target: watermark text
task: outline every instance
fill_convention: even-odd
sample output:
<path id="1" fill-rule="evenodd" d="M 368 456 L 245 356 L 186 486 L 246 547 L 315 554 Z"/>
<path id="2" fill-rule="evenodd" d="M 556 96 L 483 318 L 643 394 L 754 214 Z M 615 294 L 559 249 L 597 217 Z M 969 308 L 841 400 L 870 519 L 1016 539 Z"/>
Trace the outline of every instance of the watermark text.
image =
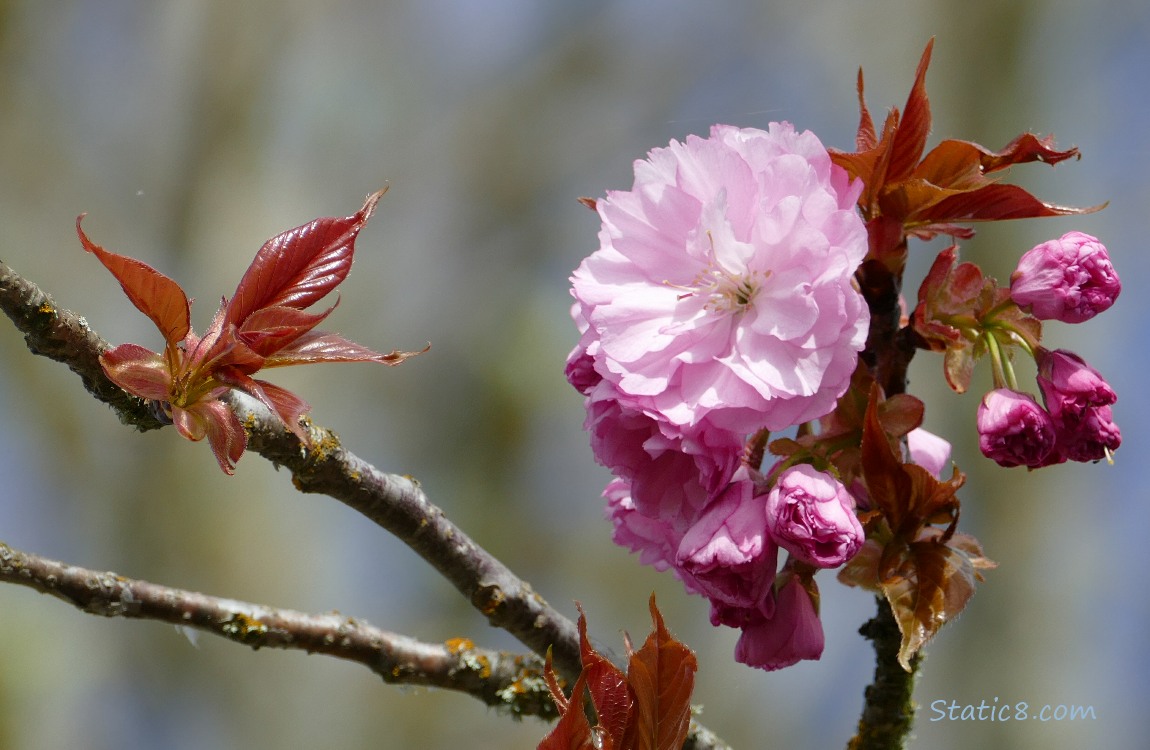
<path id="1" fill-rule="evenodd" d="M 1093 705 L 1043 704 L 1032 704 L 1025 701 L 1003 702 L 996 695 L 992 701 L 980 700 L 978 704 L 970 703 L 963 704 L 955 700 L 938 699 L 929 703 L 930 721 L 988 721 L 995 722 L 1034 720 L 1043 722 L 1078 721 L 1091 721 L 1097 719 Z"/>

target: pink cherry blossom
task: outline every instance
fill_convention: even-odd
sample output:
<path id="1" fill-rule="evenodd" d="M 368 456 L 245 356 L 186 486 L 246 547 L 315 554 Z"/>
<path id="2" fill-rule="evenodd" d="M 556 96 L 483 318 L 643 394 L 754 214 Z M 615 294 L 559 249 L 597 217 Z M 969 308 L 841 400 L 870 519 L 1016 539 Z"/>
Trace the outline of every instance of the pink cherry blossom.
<path id="1" fill-rule="evenodd" d="M 745 610 L 769 616 L 773 604 L 769 598 L 777 564 L 777 547 L 768 532 L 763 497 L 758 495 L 755 484 L 744 466 L 722 493 L 704 510 L 682 538 L 677 551 L 676 564 L 712 602 L 712 622 L 738 626 L 744 621 L 744 614 L 739 614 L 735 623 L 726 613 L 732 610 Z"/>
<path id="2" fill-rule="evenodd" d="M 1117 400 L 1117 395 L 1101 374 L 1077 355 L 1065 350 L 1050 351 L 1040 347 L 1035 354 L 1038 367 L 1037 381 L 1043 395 L 1046 408 L 1055 419 L 1064 418 L 1079 419 L 1088 407 L 1112 405 Z"/>
<path id="3" fill-rule="evenodd" d="M 1053 452 L 1059 460 L 1068 460 L 1082 462 L 1098 461 L 1108 457 L 1117 450 L 1121 443 L 1121 433 L 1118 427 L 1113 421 L 1111 408 L 1107 406 L 1087 407 L 1081 414 L 1071 417 L 1057 420 L 1057 443 Z"/>
<path id="4" fill-rule="evenodd" d="M 599 249 L 584 261 L 572 276 L 576 323 L 587 325 L 580 348 L 592 354 L 594 369 L 636 407 L 658 415 L 686 433 L 706 424 L 744 435 L 763 427 L 781 429 L 828 413 L 848 385 L 866 336 L 870 312 L 851 279 L 867 250 L 866 230 L 854 206 L 861 184 L 848 185 L 846 173 L 832 163 L 816 135 L 774 122 L 767 131 L 715 125 L 709 138 L 690 137 L 654 151 L 636 164 L 633 189 L 611 192 L 596 204 L 602 223 Z"/>
<path id="5" fill-rule="evenodd" d="M 617 544 L 639 554 L 641 563 L 662 571 L 672 566 L 681 535 L 670 522 L 651 518 L 637 511 L 632 500 L 629 483 L 621 479 L 613 479 L 602 493 L 607 500 L 606 515 L 614 527 L 613 541 Z"/>
<path id="6" fill-rule="evenodd" d="M 591 436 L 591 446 L 597 460 L 616 475 L 629 481 L 631 494 L 639 511 L 652 518 L 675 519 L 685 529 L 697 512 L 728 483 L 740 463 L 744 443 L 740 435 L 716 429 L 703 429 L 690 436 L 677 435 L 670 425 L 644 412 L 625 406 L 613 385 L 605 379 L 590 389 L 587 401 L 587 417 L 584 426 Z"/>
<path id="7" fill-rule="evenodd" d="M 1093 236 L 1080 232 L 1070 232 L 1057 239 L 1040 244 L 1023 255 L 1016 270 L 1011 277 L 1011 296 L 1015 303 L 1040 319 L 1054 319 L 1069 323 L 1081 323 L 1108 309 L 1121 292 L 1121 283 L 1104 246 Z"/>
<path id="8" fill-rule="evenodd" d="M 1004 388 L 989 391 L 984 397 L 977 411 L 977 425 L 980 449 L 985 456 L 1006 467 L 1023 465 L 1033 468 L 1043 465 L 1053 449 L 1056 439 L 1054 419 L 1028 394 Z"/>
<path id="9" fill-rule="evenodd" d="M 849 492 L 837 479 L 806 464 L 800 464 L 787 469 L 781 474 L 766 498 L 765 512 L 767 525 L 775 541 L 796 558 L 811 565 L 823 568 L 835 567 L 847 561 L 858 551 L 864 539 L 864 532 L 854 510 L 854 502 Z"/>
<path id="10" fill-rule="evenodd" d="M 776 604 L 771 617 L 744 627 L 735 649 L 735 658 L 738 662 L 767 670 L 783 669 L 805 659 L 820 659 L 824 648 L 825 639 L 815 604 L 799 576 L 790 574 L 789 578 L 776 594 Z M 808 583 L 813 589 L 815 585 L 812 578 Z"/>

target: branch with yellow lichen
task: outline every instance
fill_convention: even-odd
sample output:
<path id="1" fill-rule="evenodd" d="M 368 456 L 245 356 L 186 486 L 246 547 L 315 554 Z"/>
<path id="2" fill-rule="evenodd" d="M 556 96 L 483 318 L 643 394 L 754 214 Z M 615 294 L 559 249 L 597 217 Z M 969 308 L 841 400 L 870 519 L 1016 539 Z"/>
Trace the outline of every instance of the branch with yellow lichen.
<path id="1" fill-rule="evenodd" d="M 532 715 L 552 719 L 556 712 L 542 675 L 543 661 L 536 655 L 501 652 L 478 648 L 469 639 L 453 639 L 441 644 L 427 643 L 380 629 L 360 620 L 335 613 L 311 614 L 196 593 L 63 563 L 11 548 L 0 541 L 0 581 L 22 585 L 64 601 L 89 614 L 160 621 L 220 636 L 255 649 L 264 648 L 290 649 L 322 654 L 363 664 L 390 684 L 429 686 L 460 691 L 519 716 Z"/>
<path id="2" fill-rule="evenodd" d="M 291 471 L 293 485 L 302 492 L 326 494 L 348 505 L 407 544 L 459 590 L 492 625 L 508 631 L 539 656 L 551 649 L 556 671 L 573 681 L 581 669 L 578 633 L 574 622 L 551 606 L 523 580 L 475 542 L 433 505 L 414 478 L 383 472 L 343 447 L 334 433 L 305 419 L 302 426 L 309 439 L 306 446 L 261 404 L 235 394 L 229 400 L 245 429 L 248 449 Z M 82 317 L 60 307 L 39 288 L 0 261 L 0 307 L 23 333 L 30 351 L 63 363 L 80 376 L 87 391 L 114 408 L 121 421 L 143 431 L 164 427 L 144 400 L 130 396 L 107 379 L 97 357 L 109 344 L 91 329 Z M 720 750 L 729 747 L 705 728 L 694 722 L 684 747 L 688 750 Z M 503 686 L 514 690 L 512 679 Z M 464 653 L 481 653 L 469 648 Z"/>

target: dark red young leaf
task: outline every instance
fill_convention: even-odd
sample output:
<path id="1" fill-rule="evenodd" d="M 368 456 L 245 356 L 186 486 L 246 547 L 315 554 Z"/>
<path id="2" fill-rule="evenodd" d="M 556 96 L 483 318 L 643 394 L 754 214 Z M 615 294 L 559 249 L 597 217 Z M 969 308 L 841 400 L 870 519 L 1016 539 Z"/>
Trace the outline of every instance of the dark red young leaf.
<path id="1" fill-rule="evenodd" d="M 863 70 L 860 65 L 857 77 L 857 90 L 860 113 L 860 120 L 856 138 L 856 151 L 862 153 L 873 149 L 878 142 L 873 120 L 865 102 Z"/>
<path id="2" fill-rule="evenodd" d="M 582 671 L 581 677 L 585 678 L 596 711 L 598 726 L 602 731 L 601 740 L 605 746 L 600 750 L 621 749 L 624 736 L 633 714 L 635 701 L 626 675 L 610 661 L 597 652 L 591 645 L 587 635 L 586 618 L 580 605 L 579 629 Z"/>
<path id="3" fill-rule="evenodd" d="M 683 644 L 672 637 L 665 627 L 652 595 L 649 603 L 654 629 L 638 652 L 631 655 L 628 671 L 628 681 L 635 695 L 635 715 L 622 747 L 626 750 L 681 750 L 689 728 L 690 718 L 690 703 L 697 666 L 693 652 Z"/>
<path id="4" fill-rule="evenodd" d="M 583 709 L 582 698 L 586 685 L 586 678 L 581 674 L 573 687 L 572 696 L 579 696 L 560 709 L 562 715 L 552 730 L 537 746 L 537 750 L 596 750 L 592 737 L 592 731 Z M 545 669 L 552 674 L 550 660 Z"/>
<path id="5" fill-rule="evenodd" d="M 915 80 L 895 132 L 890 149 L 891 154 L 884 181 L 893 182 L 905 179 L 911 175 L 921 159 L 931 127 L 931 116 L 929 102 L 925 88 L 925 77 L 932 53 L 934 38 L 927 43 L 916 70 Z"/>
<path id="6" fill-rule="evenodd" d="M 157 401 L 164 401 L 170 399 L 171 375 L 163 356 L 138 345 L 127 343 L 108 349 L 100 354 L 99 360 L 106 375 L 121 388 L 139 397 Z"/>
<path id="7" fill-rule="evenodd" d="M 190 304 L 181 287 L 173 280 L 143 262 L 108 251 L 91 241 L 80 226 L 85 214 L 81 214 L 76 221 L 76 231 L 85 250 L 95 255 L 120 283 L 124 292 L 137 308 L 152 320 L 164 337 L 166 343 L 173 346 L 184 338 L 190 329 Z"/>
<path id="8" fill-rule="evenodd" d="M 376 362 L 392 366 L 399 364 L 408 358 L 429 351 L 430 345 L 419 351 L 410 352 L 395 350 L 386 354 L 379 353 L 343 338 L 337 334 L 312 331 L 299 337 L 291 345 L 269 355 L 264 359 L 263 368 L 277 367 L 325 362 Z"/>
<path id="9" fill-rule="evenodd" d="M 352 264 L 356 237 L 371 215 L 386 188 L 369 196 L 364 205 L 356 214 L 344 218 L 324 217 L 277 235 L 264 244 L 241 280 L 228 304 L 225 322 L 241 326 L 250 315 L 265 307 L 282 306 L 304 309 L 325 296 L 346 278 Z"/>
<path id="10" fill-rule="evenodd" d="M 990 183 L 973 190 L 969 189 L 947 197 L 933 204 L 911 212 L 907 219 L 910 223 L 933 224 L 937 222 L 956 222 L 989 221 L 1087 214 L 1101 210 L 1105 205 L 1082 208 L 1052 205 L 1039 200 L 1019 186 L 999 183 Z"/>
<path id="11" fill-rule="evenodd" d="M 941 541 L 943 531 L 935 527 L 925 527 L 917 540 L 906 547 L 897 576 L 880 584 L 896 618 L 902 637 L 898 660 L 903 668 L 910 672 L 910 661 L 926 643 L 930 641 L 945 624 L 960 614 L 973 594 L 976 581 L 984 580 L 978 570 L 996 567 L 995 563 L 983 557 L 977 541 L 967 535 L 957 534 L 946 544 Z"/>
<path id="12" fill-rule="evenodd" d="M 320 313 L 313 313 L 281 305 L 262 308 L 248 317 L 235 335 L 259 356 L 267 357 L 285 348 L 313 329 L 335 309 L 336 304 Z"/>
<path id="13" fill-rule="evenodd" d="M 579 626 L 582 670 L 569 699 L 563 695 L 555 678 L 549 654 L 545 663 L 544 674 L 562 719 L 538 748 L 544 750 L 595 748 L 599 750 L 682 750 L 690 722 L 690 699 L 693 689 L 696 660 L 692 651 L 668 634 L 652 594 L 649 604 L 655 628 L 639 651 L 631 654 L 627 676 L 591 646 L 587 636 L 585 616 L 580 606 Z M 584 687 L 590 692 L 598 721 L 594 729 L 589 727 L 584 714 L 582 699 Z M 599 745 L 590 744 L 593 735 Z"/>
<path id="14" fill-rule="evenodd" d="M 894 532 L 898 533 L 906 518 L 911 500 L 912 483 L 879 420 L 879 407 L 880 389 L 877 384 L 872 386 L 864 420 L 861 444 L 861 460 L 863 477 L 872 502 L 877 510 L 881 512 Z"/>
<path id="15" fill-rule="evenodd" d="M 892 107 L 877 138 L 865 102 L 861 69 L 858 84 L 860 123 L 854 154 L 829 148 L 832 161 L 865 184 L 857 203 L 867 224 L 870 244 L 869 259 L 879 261 L 896 276 L 901 276 L 906 254 L 906 237 L 914 236 L 926 240 L 941 233 L 967 239 L 975 232 L 958 223 L 1090 213 L 1102 206 L 1082 209 L 1046 204 L 1017 186 L 997 184 L 990 175 L 1013 165 L 1035 161 L 1051 164 L 1079 155 L 1077 149 L 1056 150 L 1052 138 L 1025 133 L 997 152 L 967 141 L 945 140 L 923 157 L 931 122 L 930 104 L 925 89 L 925 76 L 932 52 L 933 38 L 919 60 L 914 83 L 902 112 Z"/>

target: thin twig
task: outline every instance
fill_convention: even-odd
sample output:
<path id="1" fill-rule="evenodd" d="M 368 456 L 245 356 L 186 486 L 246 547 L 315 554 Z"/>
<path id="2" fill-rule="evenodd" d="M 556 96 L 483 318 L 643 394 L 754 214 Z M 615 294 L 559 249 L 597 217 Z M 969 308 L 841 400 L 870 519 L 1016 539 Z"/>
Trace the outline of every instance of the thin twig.
<path id="1" fill-rule="evenodd" d="M 477 648 L 466 638 L 439 644 L 427 643 L 374 627 L 364 621 L 338 614 L 310 614 L 196 593 L 59 562 L 15 549 L 0 541 L 0 580 L 25 586 L 68 603 L 89 614 L 161 621 L 210 633 L 250 647 L 302 650 L 352 661 L 368 667 L 387 683 L 438 687 L 464 692 L 490 705 L 508 709 L 516 715 L 532 715 L 550 719 L 557 714 L 542 676 L 543 662 L 536 654 L 519 655 Z"/>

